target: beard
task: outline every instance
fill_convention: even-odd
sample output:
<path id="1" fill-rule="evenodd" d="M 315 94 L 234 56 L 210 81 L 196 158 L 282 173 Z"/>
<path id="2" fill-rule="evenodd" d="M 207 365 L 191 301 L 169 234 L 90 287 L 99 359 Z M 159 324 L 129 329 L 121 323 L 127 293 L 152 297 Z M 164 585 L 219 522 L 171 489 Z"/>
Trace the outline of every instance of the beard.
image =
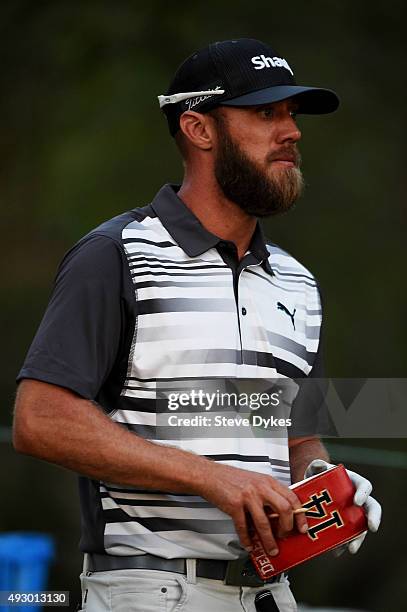
<path id="1" fill-rule="evenodd" d="M 223 118 L 217 116 L 219 147 L 215 164 L 215 175 L 219 186 L 225 197 L 236 204 L 249 215 L 261 218 L 276 215 L 286 212 L 292 207 L 303 191 L 304 181 L 300 169 L 301 157 L 295 145 L 284 145 L 277 152 L 267 156 L 265 166 L 251 159 L 231 137 Z M 273 172 L 271 162 L 285 154 L 295 156 L 295 166 L 290 168 L 280 168 Z"/>

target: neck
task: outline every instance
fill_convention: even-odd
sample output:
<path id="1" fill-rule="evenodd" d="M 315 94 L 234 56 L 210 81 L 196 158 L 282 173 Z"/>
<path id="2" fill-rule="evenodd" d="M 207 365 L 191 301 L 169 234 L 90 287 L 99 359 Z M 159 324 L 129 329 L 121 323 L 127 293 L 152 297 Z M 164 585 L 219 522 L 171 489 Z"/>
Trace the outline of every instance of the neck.
<path id="1" fill-rule="evenodd" d="M 231 241 L 236 245 L 239 259 L 243 257 L 248 248 L 256 226 L 257 219 L 247 214 L 237 205 L 225 197 L 218 185 L 213 172 L 207 174 L 202 167 L 199 173 L 186 171 L 178 196 L 193 213 L 207 230 L 225 240 Z"/>

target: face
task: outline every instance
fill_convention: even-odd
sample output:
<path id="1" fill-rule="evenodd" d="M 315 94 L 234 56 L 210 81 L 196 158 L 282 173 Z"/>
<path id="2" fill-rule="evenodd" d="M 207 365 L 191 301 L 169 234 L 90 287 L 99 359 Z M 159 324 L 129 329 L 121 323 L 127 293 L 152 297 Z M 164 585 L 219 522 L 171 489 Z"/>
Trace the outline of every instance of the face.
<path id="1" fill-rule="evenodd" d="M 301 159 L 296 146 L 301 134 L 295 122 L 296 105 L 293 99 L 261 106 L 240 108 L 224 107 L 212 111 L 211 115 L 215 119 L 218 141 L 215 162 L 215 174 L 218 184 L 225 196 L 250 215 L 258 217 L 265 217 L 278 214 L 289 210 L 302 192 L 303 180 L 300 168 Z"/>

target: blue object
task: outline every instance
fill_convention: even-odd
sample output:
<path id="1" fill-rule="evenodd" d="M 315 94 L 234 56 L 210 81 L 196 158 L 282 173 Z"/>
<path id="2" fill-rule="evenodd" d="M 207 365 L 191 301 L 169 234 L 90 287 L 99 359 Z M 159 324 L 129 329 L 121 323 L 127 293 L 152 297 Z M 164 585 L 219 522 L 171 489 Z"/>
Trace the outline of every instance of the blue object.
<path id="1" fill-rule="evenodd" d="M 0 534 L 0 591 L 9 591 L 28 592 L 46 590 L 50 563 L 54 557 L 55 549 L 52 537 L 46 534 L 23 532 L 7 533 Z M 0 606 L 0 612 L 30 612 L 42 610 L 41 606 L 31 606 Z"/>

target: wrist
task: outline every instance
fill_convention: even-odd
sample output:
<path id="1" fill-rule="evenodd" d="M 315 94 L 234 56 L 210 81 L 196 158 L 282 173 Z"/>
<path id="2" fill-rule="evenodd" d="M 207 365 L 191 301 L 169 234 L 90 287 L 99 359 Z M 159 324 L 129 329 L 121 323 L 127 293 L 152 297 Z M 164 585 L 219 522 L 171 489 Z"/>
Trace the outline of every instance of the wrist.
<path id="1" fill-rule="evenodd" d="M 179 471 L 177 477 L 181 490 L 196 495 L 204 497 L 204 493 L 208 490 L 211 484 L 217 480 L 214 474 L 220 466 L 214 462 L 206 458 L 187 451 L 181 451 L 183 455 Z"/>
<path id="2" fill-rule="evenodd" d="M 206 499 L 209 499 L 222 481 L 222 476 L 220 473 L 225 466 L 214 461 L 203 458 L 199 458 L 202 460 L 199 465 L 197 465 L 198 470 L 192 479 L 193 480 L 192 485 L 196 494 Z"/>

